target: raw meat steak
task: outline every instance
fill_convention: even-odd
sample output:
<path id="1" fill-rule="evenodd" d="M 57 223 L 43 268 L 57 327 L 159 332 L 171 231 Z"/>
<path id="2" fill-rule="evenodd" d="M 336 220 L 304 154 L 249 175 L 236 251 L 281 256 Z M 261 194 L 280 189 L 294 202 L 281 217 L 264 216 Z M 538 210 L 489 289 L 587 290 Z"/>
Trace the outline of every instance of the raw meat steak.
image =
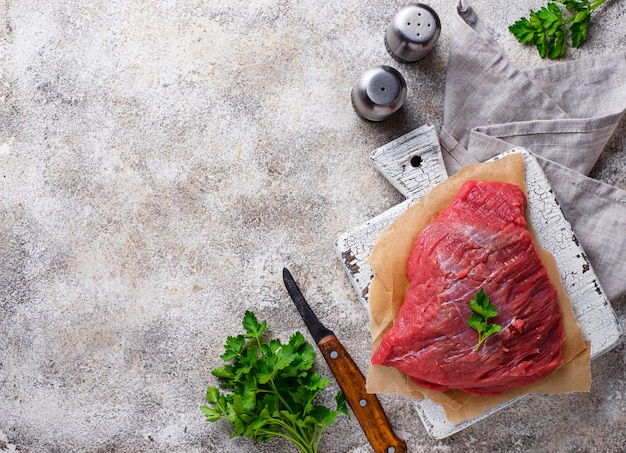
<path id="1" fill-rule="evenodd" d="M 449 206 L 417 236 L 407 266 L 409 288 L 395 324 L 384 336 L 372 359 L 372 363 L 398 368 L 420 386 L 436 390 L 458 389 L 478 395 L 493 395 L 540 380 L 556 369 L 562 363 L 561 346 L 565 340 L 557 294 L 535 249 L 524 218 L 525 197 L 520 188 L 512 184 L 467 181 Z M 488 323 L 502 325 L 502 331 L 487 338 L 476 352 L 478 333 L 466 323 L 472 311 L 469 302 L 482 287 L 499 314 Z"/>

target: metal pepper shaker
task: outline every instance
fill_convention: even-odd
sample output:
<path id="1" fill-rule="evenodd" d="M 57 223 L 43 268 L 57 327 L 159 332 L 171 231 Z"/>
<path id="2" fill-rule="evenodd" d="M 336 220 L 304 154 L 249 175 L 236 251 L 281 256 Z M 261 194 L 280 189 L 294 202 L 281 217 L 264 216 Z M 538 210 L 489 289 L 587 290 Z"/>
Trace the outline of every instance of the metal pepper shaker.
<path id="1" fill-rule="evenodd" d="M 407 87 L 406 82 L 402 75 L 395 69 L 388 66 L 382 65 L 373 67 L 364 72 L 357 82 L 352 87 L 351 97 L 353 106 L 357 113 L 363 118 L 372 121 L 381 121 L 387 118 L 401 108 L 406 98 L 407 92 Z"/>
<path id="2" fill-rule="evenodd" d="M 424 58 L 432 49 L 440 36 L 441 28 L 440 20 L 436 12 L 429 6 L 419 3 L 412 3 L 401 8 L 392 19 L 385 32 L 385 45 L 388 51 L 394 58 L 403 63 L 412 63 Z"/>

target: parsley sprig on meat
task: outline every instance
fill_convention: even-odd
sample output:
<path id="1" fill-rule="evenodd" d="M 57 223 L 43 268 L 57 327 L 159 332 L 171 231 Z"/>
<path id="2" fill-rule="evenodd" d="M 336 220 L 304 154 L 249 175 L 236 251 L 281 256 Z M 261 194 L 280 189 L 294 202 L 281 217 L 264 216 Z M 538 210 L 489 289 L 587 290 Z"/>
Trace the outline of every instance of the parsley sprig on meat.
<path id="1" fill-rule="evenodd" d="M 531 10 L 529 18 L 523 17 L 510 26 L 509 31 L 523 44 L 534 44 L 543 59 L 546 55 L 551 59 L 555 59 L 566 53 L 566 33 L 571 32 L 571 42 L 573 47 L 577 48 L 587 39 L 587 26 L 591 19 L 591 13 L 606 0 L 557 0 L 572 14 L 567 18 L 563 17 L 562 11 L 557 4 L 551 2 L 537 11 Z"/>
<path id="2" fill-rule="evenodd" d="M 208 404 L 200 407 L 208 422 L 226 419 L 232 423 L 234 431 L 232 437 L 246 436 L 257 443 L 267 441 L 276 436 L 286 438 L 295 444 L 302 453 L 317 453 L 323 430 L 332 424 L 340 413 L 348 414 L 344 396 L 340 391 L 336 396 L 337 409 L 333 411 L 324 406 L 313 404 L 314 399 L 331 382 L 312 371 L 316 352 L 299 331 L 293 334 L 286 345 L 276 338 L 266 343 L 261 339 L 267 327 L 266 321 L 260 323 L 252 312 L 246 311 L 242 324 L 247 333 L 227 338 L 224 353 L 221 358 L 226 364 L 211 371 L 218 378 L 223 389 L 230 389 L 231 393 L 222 393 L 217 387 L 209 386 L 206 395 Z"/>
<path id="3" fill-rule="evenodd" d="M 488 297 L 482 287 L 470 302 L 470 307 L 473 311 L 468 320 L 468 325 L 478 332 L 478 341 L 475 350 L 477 351 L 485 340 L 490 336 L 501 331 L 502 327 L 496 324 L 489 324 L 488 319 L 496 317 L 498 312 L 495 306 L 491 304 Z"/>

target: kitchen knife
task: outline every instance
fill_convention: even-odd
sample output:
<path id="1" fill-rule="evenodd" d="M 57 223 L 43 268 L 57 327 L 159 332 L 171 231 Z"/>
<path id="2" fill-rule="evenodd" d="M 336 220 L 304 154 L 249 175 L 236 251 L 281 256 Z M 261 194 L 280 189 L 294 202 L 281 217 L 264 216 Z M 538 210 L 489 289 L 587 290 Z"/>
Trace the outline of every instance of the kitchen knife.
<path id="1" fill-rule="evenodd" d="M 284 284 L 314 340 L 320 349 L 347 401 L 376 453 L 405 453 L 407 449 L 405 442 L 395 435 L 377 398 L 374 394 L 367 394 L 365 387 L 365 379 L 359 368 L 333 333 L 320 322 L 308 304 L 290 272 L 284 267 L 283 272 Z"/>

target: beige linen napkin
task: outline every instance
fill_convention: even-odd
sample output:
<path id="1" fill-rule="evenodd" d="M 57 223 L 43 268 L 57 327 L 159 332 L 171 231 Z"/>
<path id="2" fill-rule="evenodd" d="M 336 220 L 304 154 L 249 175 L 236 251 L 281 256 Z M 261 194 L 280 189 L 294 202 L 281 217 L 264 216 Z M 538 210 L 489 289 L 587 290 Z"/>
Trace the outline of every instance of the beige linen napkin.
<path id="1" fill-rule="evenodd" d="M 537 157 L 572 227 L 588 256 L 609 299 L 626 294 L 626 192 L 588 177 L 591 170 L 626 111 L 626 54 L 615 54 L 551 64 L 546 67 L 523 71 L 515 67 L 503 53 L 467 1 L 459 0 L 450 35 L 451 39 L 444 102 L 444 122 L 440 135 L 446 167 L 450 175 L 467 165 L 483 161 L 515 146 L 523 146 Z"/>

